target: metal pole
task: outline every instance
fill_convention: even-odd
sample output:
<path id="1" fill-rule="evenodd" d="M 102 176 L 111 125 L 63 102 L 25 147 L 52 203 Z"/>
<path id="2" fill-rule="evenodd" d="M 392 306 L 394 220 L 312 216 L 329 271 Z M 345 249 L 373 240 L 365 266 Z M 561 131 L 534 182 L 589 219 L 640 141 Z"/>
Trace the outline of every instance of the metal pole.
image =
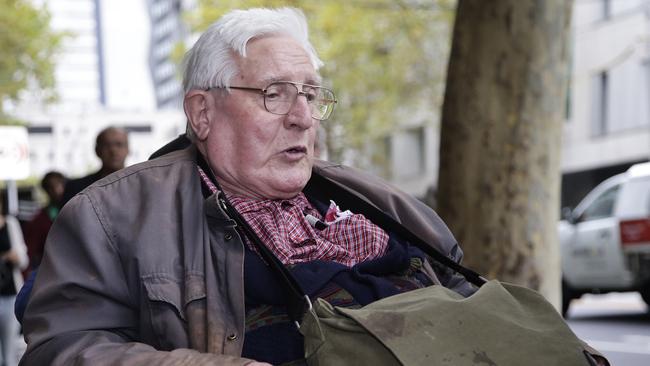
<path id="1" fill-rule="evenodd" d="M 14 216 L 17 216 L 18 212 L 18 194 L 16 182 L 13 180 L 8 180 L 6 185 L 7 191 L 7 214 Z"/>

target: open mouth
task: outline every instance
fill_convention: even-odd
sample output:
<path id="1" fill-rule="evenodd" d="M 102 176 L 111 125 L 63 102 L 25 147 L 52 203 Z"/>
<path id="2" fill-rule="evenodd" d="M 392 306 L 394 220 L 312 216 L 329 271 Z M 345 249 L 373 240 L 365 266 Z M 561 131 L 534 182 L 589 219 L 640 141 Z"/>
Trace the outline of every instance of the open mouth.
<path id="1" fill-rule="evenodd" d="M 285 150 L 285 152 L 292 154 L 297 154 L 301 153 L 303 154 L 307 152 L 307 151 L 306 147 L 300 146 L 295 146 Z"/>

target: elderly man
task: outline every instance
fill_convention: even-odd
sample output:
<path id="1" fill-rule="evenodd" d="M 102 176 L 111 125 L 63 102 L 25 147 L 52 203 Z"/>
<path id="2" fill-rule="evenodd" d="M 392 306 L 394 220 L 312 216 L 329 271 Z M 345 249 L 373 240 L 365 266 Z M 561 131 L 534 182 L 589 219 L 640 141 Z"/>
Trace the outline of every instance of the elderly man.
<path id="1" fill-rule="evenodd" d="M 346 307 L 363 305 L 389 295 L 439 282 L 467 296 L 475 289 L 458 275 L 432 267 L 421 251 L 409 246 L 404 236 L 378 225 L 390 221 L 428 242 L 453 259 L 460 260 L 462 254 L 450 233 L 434 212 L 416 200 L 359 171 L 314 159 L 314 143 L 319 124 L 330 116 L 336 102 L 333 92 L 322 86 L 317 70 L 322 64 L 308 40 L 307 27 L 303 14 L 294 8 L 237 10 L 226 14 L 202 35 L 186 57 L 184 108 L 188 119 L 191 147 L 110 174 L 68 202 L 51 230 L 45 255 L 24 320 L 28 347 L 22 365 L 253 365 L 290 362 L 302 358 L 302 337 L 289 318 L 282 284 L 258 254 L 251 241 L 261 242 L 291 270 L 306 293 Z M 234 216 L 245 221 L 245 225 L 235 225 Z"/>

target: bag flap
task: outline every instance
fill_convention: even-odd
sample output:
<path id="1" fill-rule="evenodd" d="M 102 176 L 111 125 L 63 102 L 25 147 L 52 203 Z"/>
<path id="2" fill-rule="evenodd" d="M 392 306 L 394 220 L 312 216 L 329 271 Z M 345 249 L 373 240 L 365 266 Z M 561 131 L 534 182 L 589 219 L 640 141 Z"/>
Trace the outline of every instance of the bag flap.
<path id="1" fill-rule="evenodd" d="M 519 286 L 490 281 L 467 299 L 442 286 L 433 286 L 404 293 L 377 301 L 359 309 L 336 308 L 337 312 L 356 321 L 394 353 L 404 365 L 450 364 L 457 365 L 589 365 L 583 353 L 584 349 L 580 341 L 569 328 L 556 310 L 538 292 Z"/>

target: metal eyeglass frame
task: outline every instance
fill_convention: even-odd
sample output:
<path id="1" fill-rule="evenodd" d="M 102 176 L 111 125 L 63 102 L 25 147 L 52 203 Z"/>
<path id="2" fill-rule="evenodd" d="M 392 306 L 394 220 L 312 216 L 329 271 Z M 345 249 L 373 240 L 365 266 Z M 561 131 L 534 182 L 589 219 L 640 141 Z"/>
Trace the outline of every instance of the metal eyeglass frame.
<path id="1" fill-rule="evenodd" d="M 308 94 L 299 88 L 305 86 L 328 91 L 333 97 L 333 99 L 328 99 L 322 100 L 327 103 L 327 110 L 322 117 L 314 116 L 314 112 L 312 109 L 312 115 L 311 117 L 320 121 L 324 121 L 328 119 L 333 111 L 337 101 L 335 94 L 331 89 L 320 86 L 288 81 L 276 81 L 269 84 L 264 88 L 258 88 L 237 86 L 221 87 L 208 87 L 206 91 L 217 88 L 224 89 L 232 89 L 256 92 L 264 96 L 264 106 L 267 112 L 278 115 L 287 115 L 292 107 L 285 113 L 279 113 L 271 111 L 267 105 L 267 92 L 270 87 L 275 84 L 292 84 L 296 89 L 297 93 L 292 105 L 297 100 L 298 96 L 303 95 L 307 98 L 308 104 L 313 104 L 308 98 Z"/>

